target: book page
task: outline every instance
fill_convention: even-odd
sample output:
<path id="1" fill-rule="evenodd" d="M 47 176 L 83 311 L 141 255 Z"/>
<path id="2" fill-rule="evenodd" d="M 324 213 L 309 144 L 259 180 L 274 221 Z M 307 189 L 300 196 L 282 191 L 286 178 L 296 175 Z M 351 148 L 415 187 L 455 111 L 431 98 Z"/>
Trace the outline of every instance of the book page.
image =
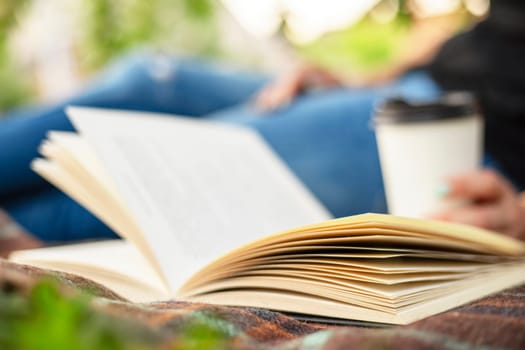
<path id="1" fill-rule="evenodd" d="M 79 108 L 70 108 L 68 112 L 75 126 L 92 146 L 107 172 L 114 180 L 119 192 L 144 232 L 172 289 L 176 290 L 182 282 L 207 263 L 236 247 L 268 234 L 298 226 L 328 219 L 329 214 L 293 175 L 255 132 L 248 129 L 205 122 L 186 118 L 166 117 L 150 114 Z"/>
<path id="2" fill-rule="evenodd" d="M 123 240 L 110 240 L 106 241 L 88 242 L 83 243 L 18 251 L 12 253 L 8 258 L 12 261 L 23 264 L 28 264 L 43 268 L 77 274 L 106 286 L 122 296 L 136 302 L 159 300 L 165 299 L 170 295 L 163 282 L 135 246 Z"/>
<path id="3" fill-rule="evenodd" d="M 145 240 L 144 235 L 133 216 L 117 191 L 112 179 L 107 175 L 92 149 L 82 137 L 75 133 L 67 132 L 50 132 L 46 141 L 41 144 L 39 151 L 46 159 L 35 159 L 31 164 L 32 169 L 87 209 L 105 223 L 120 236 L 133 243 L 152 266 L 160 277 L 165 278 L 153 252 Z"/>
<path id="4" fill-rule="evenodd" d="M 480 298 L 502 289 L 517 285 L 524 281 L 523 273 L 524 263 L 506 266 L 502 266 L 498 269 L 481 275 L 468 278 L 430 292 L 423 296 L 412 297 L 401 303 L 389 303 L 387 298 L 382 302 L 371 295 L 352 294 L 351 300 L 345 303 L 343 294 L 335 293 L 331 294 L 325 286 L 309 284 L 302 285 L 301 292 L 294 292 L 293 289 L 298 289 L 295 282 L 279 281 L 264 281 L 259 284 L 260 288 L 254 286 L 262 280 L 258 279 L 251 284 L 251 289 L 230 290 L 226 289 L 215 293 L 199 295 L 191 298 L 192 301 L 244 306 L 262 307 L 277 310 L 345 319 L 352 319 L 395 324 L 407 324 Z M 288 292 L 284 288 L 288 285 L 292 287 Z"/>

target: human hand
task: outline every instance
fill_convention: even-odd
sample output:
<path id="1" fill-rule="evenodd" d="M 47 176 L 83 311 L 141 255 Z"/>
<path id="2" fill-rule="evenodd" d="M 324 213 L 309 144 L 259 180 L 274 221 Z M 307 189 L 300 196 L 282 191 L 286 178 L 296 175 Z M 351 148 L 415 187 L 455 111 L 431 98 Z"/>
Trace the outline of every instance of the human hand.
<path id="1" fill-rule="evenodd" d="M 444 195 L 447 198 L 465 200 L 467 205 L 433 214 L 434 219 L 451 221 L 473 225 L 499 232 L 518 239 L 525 240 L 525 208 L 524 204 L 525 195 L 519 195 L 509 182 L 492 170 L 480 170 L 462 174 L 449 178 L 447 182 L 448 189 Z"/>
<path id="2" fill-rule="evenodd" d="M 329 88 L 338 87 L 343 85 L 342 81 L 332 73 L 323 68 L 309 65 L 304 65 L 299 67 L 291 72 L 280 77 L 275 80 L 262 89 L 258 94 L 255 100 L 255 105 L 262 110 L 272 110 L 286 105 L 289 103 L 302 92 L 308 89 L 315 88 Z"/>

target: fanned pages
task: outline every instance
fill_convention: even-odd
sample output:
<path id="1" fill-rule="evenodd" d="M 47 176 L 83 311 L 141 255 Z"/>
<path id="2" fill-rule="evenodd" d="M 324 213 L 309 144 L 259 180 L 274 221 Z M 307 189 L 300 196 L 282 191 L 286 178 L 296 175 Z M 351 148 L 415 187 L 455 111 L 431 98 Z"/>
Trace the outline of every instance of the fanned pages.
<path id="1" fill-rule="evenodd" d="M 326 211 L 257 135 L 249 130 L 181 118 L 138 113 L 79 108 L 73 108 L 68 111 L 80 133 L 52 133 L 40 148 L 44 158 L 33 161 L 33 169 L 95 214 L 117 232 L 124 240 L 81 244 L 16 252 L 10 258 L 16 261 L 79 274 L 104 284 L 132 300 L 145 301 L 172 297 L 192 301 L 262 307 L 289 312 L 335 318 L 397 324 L 406 324 L 462 304 L 525 281 L 525 244 L 496 233 L 468 226 L 434 221 L 403 218 L 380 214 L 366 214 L 330 220 Z"/>

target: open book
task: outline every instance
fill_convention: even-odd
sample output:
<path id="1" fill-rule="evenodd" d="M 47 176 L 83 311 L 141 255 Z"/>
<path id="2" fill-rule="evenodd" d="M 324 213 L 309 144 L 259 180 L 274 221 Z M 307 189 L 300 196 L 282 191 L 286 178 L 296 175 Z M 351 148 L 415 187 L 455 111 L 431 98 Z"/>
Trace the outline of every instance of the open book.
<path id="1" fill-rule="evenodd" d="M 366 214 L 331 220 L 328 213 L 255 132 L 245 128 L 185 118 L 130 112 L 69 107 L 68 114 L 79 133 L 52 132 L 40 148 L 43 158 L 33 161 L 33 169 L 107 223 L 123 240 L 95 242 L 15 252 L 10 258 L 14 261 L 78 274 L 103 284 L 131 300 L 148 301 L 170 298 L 233 305 L 252 306 L 325 317 L 395 324 L 406 324 L 525 281 L 525 244 L 495 233 L 462 225 L 377 214 Z"/>

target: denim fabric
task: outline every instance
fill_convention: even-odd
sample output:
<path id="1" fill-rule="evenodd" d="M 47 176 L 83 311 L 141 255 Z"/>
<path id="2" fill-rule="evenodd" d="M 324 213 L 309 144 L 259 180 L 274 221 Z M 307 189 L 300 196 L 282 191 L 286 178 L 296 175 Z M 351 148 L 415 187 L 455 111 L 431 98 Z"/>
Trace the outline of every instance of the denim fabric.
<path id="1" fill-rule="evenodd" d="M 172 59 L 163 56 L 147 55 L 135 55 L 114 65 L 91 84 L 85 92 L 59 105 L 13 112 L 0 125 L 0 206 L 7 210 L 20 224 L 45 241 L 57 241 L 93 238 L 114 237 L 113 232 L 76 203 L 46 183 L 30 170 L 28 164 L 37 154 L 37 147 L 48 130 L 72 130 L 63 110 L 66 105 L 74 105 L 162 112 L 208 118 L 213 121 L 242 124 L 256 129 L 295 173 L 336 217 L 370 211 L 384 212 L 386 208 L 374 133 L 370 125 L 370 118 L 375 104 L 386 96 L 402 96 L 413 99 L 429 99 L 440 93 L 439 89 L 424 72 L 413 72 L 391 84 L 371 89 L 333 89 L 302 95 L 289 105 L 271 112 L 263 113 L 253 108 L 249 100 L 269 79 L 264 76 L 235 70 L 211 63 Z"/>

